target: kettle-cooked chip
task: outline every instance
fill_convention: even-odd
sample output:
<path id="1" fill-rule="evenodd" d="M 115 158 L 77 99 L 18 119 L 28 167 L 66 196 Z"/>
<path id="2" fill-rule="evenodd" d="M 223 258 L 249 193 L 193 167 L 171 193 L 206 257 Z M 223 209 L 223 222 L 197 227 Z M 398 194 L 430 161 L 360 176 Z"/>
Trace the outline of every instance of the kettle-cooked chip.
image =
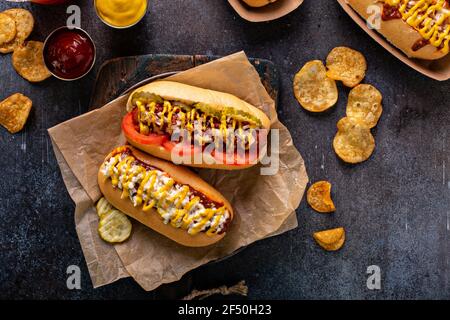
<path id="1" fill-rule="evenodd" d="M 13 40 L 16 35 L 16 25 L 14 19 L 12 18 L 8 15 L 4 13 L 0 13 L 0 45 L 2 45 L 12 40 Z"/>
<path id="2" fill-rule="evenodd" d="M 34 25 L 34 19 L 31 13 L 27 10 L 19 8 L 4 10 L 3 13 L 11 17 L 15 22 L 16 30 L 16 34 L 14 38 L 10 41 L 1 45 L 0 46 L 0 53 L 9 53 L 14 51 L 17 47 L 21 46 L 31 33 L 33 29 Z"/>
<path id="3" fill-rule="evenodd" d="M 313 233 L 313 237 L 319 245 L 323 248 L 328 251 L 335 251 L 340 249 L 343 245 L 345 241 L 345 232 L 344 228 L 340 227 L 340 228 L 331 229 L 317 232 Z"/>
<path id="4" fill-rule="evenodd" d="M 131 234 L 132 227 L 131 223 L 125 214 L 115 209 L 114 209 L 102 217 L 99 223 L 98 231 L 101 238 L 107 242 L 112 243 L 119 243 L 124 241 L 128 239 Z"/>
<path id="5" fill-rule="evenodd" d="M 326 69 L 321 61 L 317 60 L 313 60 L 306 63 L 295 76 L 293 86 L 295 96 L 302 107 L 311 112 L 323 112 L 336 104 L 338 97 L 338 92 L 335 81 L 326 76 Z"/>
<path id="6" fill-rule="evenodd" d="M 346 113 L 348 118 L 361 124 L 364 124 L 371 128 L 375 127 L 382 113 L 382 95 L 376 88 L 371 85 L 367 84 L 359 84 L 351 90 L 349 94 Z"/>
<path id="7" fill-rule="evenodd" d="M 358 51 L 345 47 L 336 47 L 328 54 L 326 61 L 326 65 L 328 69 L 327 76 L 332 79 L 342 81 L 345 86 L 350 87 L 354 87 L 363 80 L 367 67 L 366 61 L 363 55 Z"/>
<path id="8" fill-rule="evenodd" d="M 331 198 L 331 184 L 327 181 L 318 181 L 309 188 L 307 192 L 307 201 L 310 206 L 315 210 L 322 213 L 327 213 L 335 211 L 335 206 Z"/>
<path id="9" fill-rule="evenodd" d="M 337 125 L 338 131 L 333 141 L 333 146 L 336 153 L 342 160 L 348 163 L 358 163 L 367 160 L 373 152 L 375 147 L 375 141 L 368 127 L 353 121 L 347 117 L 340 119 Z"/>
<path id="10" fill-rule="evenodd" d="M 32 107 L 32 101 L 27 97 L 19 93 L 17 93 L 0 102 L 0 124 L 4 126 L 8 131 L 12 133 L 16 133 L 22 130 L 26 122 Z"/>
<path id="11" fill-rule="evenodd" d="M 44 80 L 50 77 L 51 75 L 48 69 L 46 68 L 43 57 L 43 43 L 36 41 L 28 41 L 25 45 L 18 47 L 14 52 L 12 56 L 12 64 L 15 69 L 22 77 L 31 82 L 39 82 Z"/>
<path id="12" fill-rule="evenodd" d="M 107 198 L 102 197 L 97 203 L 96 208 L 99 218 L 102 218 L 108 213 L 115 208 L 105 199 Z"/>

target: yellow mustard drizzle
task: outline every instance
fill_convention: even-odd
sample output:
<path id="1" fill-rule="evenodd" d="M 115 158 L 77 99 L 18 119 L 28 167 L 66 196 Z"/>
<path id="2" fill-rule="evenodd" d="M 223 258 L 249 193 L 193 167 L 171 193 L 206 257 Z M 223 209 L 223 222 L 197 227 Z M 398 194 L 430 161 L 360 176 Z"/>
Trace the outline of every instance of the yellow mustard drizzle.
<path id="1" fill-rule="evenodd" d="M 445 28 L 445 23 L 450 16 L 450 10 L 444 9 L 446 0 L 418 0 L 412 7 L 408 9 L 408 4 L 411 0 L 385 0 L 386 3 L 392 6 L 396 6 L 400 4 L 399 11 L 404 21 L 420 33 L 422 37 L 435 47 L 442 47 L 441 51 L 445 54 L 449 53 L 450 31 L 450 23 Z M 439 17 L 436 16 L 439 12 Z"/>
<path id="2" fill-rule="evenodd" d="M 122 185 L 122 198 L 129 197 L 133 185 L 134 188 L 133 178 L 141 174 L 143 175 L 136 192 L 135 202 L 135 206 L 143 206 L 142 211 L 147 212 L 154 207 L 162 218 L 168 212 L 166 211 L 172 204 L 175 208 L 175 212 L 170 219 L 170 224 L 175 227 L 187 230 L 189 234 L 194 235 L 202 231 L 205 225 L 209 222 L 211 223 L 206 233 L 209 237 L 217 233 L 219 227 L 219 223 L 226 211 L 225 206 L 218 208 L 208 208 L 193 215 L 189 213 L 200 201 L 199 197 L 195 196 L 187 203 L 183 206 L 183 201 L 191 189 L 185 185 L 181 186 L 174 195 L 168 196 L 168 192 L 174 187 L 175 181 L 170 178 L 156 190 L 155 189 L 158 174 L 158 170 L 148 170 L 144 167 L 134 163 L 136 159 L 133 156 L 127 155 L 121 161 L 122 153 L 114 155 L 109 161 L 110 166 L 108 173 L 112 180 L 114 186 L 118 186 L 119 177 L 123 175 L 124 177 Z M 131 170 L 133 166 L 137 166 L 138 170 Z"/>
<path id="3" fill-rule="evenodd" d="M 149 131 L 149 126 L 162 130 L 165 124 L 164 119 L 167 118 L 167 130 L 170 134 L 174 131 L 171 125 L 173 114 L 177 112 L 180 119 L 182 129 L 186 128 L 190 131 L 194 131 L 194 123 L 196 120 L 203 125 L 202 126 L 203 131 L 206 131 L 207 119 L 207 114 L 200 114 L 195 107 L 192 107 L 190 111 L 183 112 L 181 108 L 174 106 L 168 101 L 164 101 L 160 119 L 162 120 L 158 126 L 156 123 L 155 109 L 156 103 L 151 101 L 149 113 L 147 112 L 145 106 L 140 101 L 136 101 L 136 105 L 138 109 L 138 119 L 140 127 L 140 132 L 147 135 Z M 219 129 L 225 140 L 229 134 L 227 122 L 227 116 L 226 112 L 223 112 L 220 117 L 220 122 Z M 242 126 L 243 126 L 242 122 L 232 118 L 232 124 L 233 132 L 238 126 L 239 134 L 243 132 Z M 242 143 L 245 147 L 245 141 L 251 141 L 251 132 L 244 138 Z M 213 117 L 209 117 L 209 123 L 211 128 L 215 128 Z M 251 123 L 250 128 L 256 128 L 256 125 L 252 124 Z M 151 114 L 149 118 L 147 114 Z"/>

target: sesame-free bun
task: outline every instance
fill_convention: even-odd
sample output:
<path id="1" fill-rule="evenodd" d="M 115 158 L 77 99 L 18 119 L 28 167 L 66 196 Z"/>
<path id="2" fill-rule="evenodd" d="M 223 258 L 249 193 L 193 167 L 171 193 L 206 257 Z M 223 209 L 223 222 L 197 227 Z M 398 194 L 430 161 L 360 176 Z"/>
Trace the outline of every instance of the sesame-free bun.
<path id="1" fill-rule="evenodd" d="M 243 100 L 231 94 L 216 91 L 192 86 L 176 82 L 168 81 L 155 81 L 137 89 L 131 93 L 127 103 L 127 111 L 129 112 L 133 110 L 132 99 L 135 93 L 144 92 L 159 96 L 163 99 L 177 101 L 190 105 L 196 103 L 201 103 L 206 105 L 210 108 L 220 111 L 226 108 L 230 108 L 247 113 L 260 120 L 263 128 L 268 130 L 270 127 L 270 120 L 264 112 Z"/>
<path id="2" fill-rule="evenodd" d="M 184 246 L 193 247 L 201 247 L 211 245 L 222 239 L 226 235 L 226 231 L 220 234 L 209 236 L 204 232 L 200 232 L 195 235 L 190 235 L 187 231 L 180 228 L 176 228 L 168 224 L 164 224 L 162 219 L 155 209 L 151 209 L 147 212 L 142 211 L 142 205 L 135 207 L 128 197 L 123 199 L 121 198 L 122 190 L 113 187 L 110 178 L 105 177 L 101 171 L 103 163 L 98 173 L 98 185 L 103 195 L 114 207 L 152 229 Z M 117 153 L 127 149 L 130 150 L 133 157 L 168 174 L 173 179 L 178 183 L 189 186 L 199 192 L 203 194 L 209 199 L 216 202 L 224 204 L 230 215 L 230 222 L 233 218 L 233 211 L 229 202 L 215 189 L 187 168 L 175 165 L 169 162 L 154 157 L 144 153 L 130 146 L 125 146 L 111 152 L 105 159 L 105 161 Z"/>
<path id="3" fill-rule="evenodd" d="M 232 108 L 233 114 L 237 114 L 243 120 L 250 118 L 254 118 L 249 120 L 253 121 L 256 119 L 260 121 L 261 129 L 257 134 L 266 135 L 270 128 L 270 121 L 264 112 L 243 100 L 231 94 L 205 89 L 171 81 L 156 81 L 139 88 L 132 92 L 127 103 L 127 111 L 130 112 L 137 106 L 133 105 L 133 96 L 140 93 L 152 94 L 160 97 L 165 100 L 181 102 L 188 105 L 199 103 L 207 106 L 207 109 L 219 113 L 225 109 Z M 255 165 L 266 154 L 262 152 L 255 157 L 252 156 L 252 160 L 232 163 L 226 159 L 217 159 L 206 153 L 202 153 L 202 161 L 194 161 L 194 155 L 190 158 L 184 156 L 182 164 L 193 167 L 229 170 L 240 170 L 248 168 Z M 123 132 L 128 142 L 135 147 L 147 153 L 159 158 L 169 161 L 173 161 L 171 150 L 163 145 L 159 145 L 148 143 L 143 143 L 134 138 L 133 134 L 124 129 Z M 265 140 L 266 136 L 260 136 L 261 140 Z M 265 148 L 261 150 L 265 152 Z"/>
<path id="4" fill-rule="evenodd" d="M 412 49 L 417 42 L 424 39 L 419 32 L 410 26 L 400 18 L 385 21 L 380 18 L 380 27 L 377 31 L 385 37 L 390 42 L 399 49 L 405 53 L 408 57 L 429 60 L 437 60 L 447 55 L 437 48 L 429 44 L 428 44 L 416 51 Z M 348 4 L 362 17 L 367 20 L 371 14 L 367 10 L 369 6 L 377 5 L 383 11 L 382 5 L 383 4 L 375 0 L 347 0 Z"/>

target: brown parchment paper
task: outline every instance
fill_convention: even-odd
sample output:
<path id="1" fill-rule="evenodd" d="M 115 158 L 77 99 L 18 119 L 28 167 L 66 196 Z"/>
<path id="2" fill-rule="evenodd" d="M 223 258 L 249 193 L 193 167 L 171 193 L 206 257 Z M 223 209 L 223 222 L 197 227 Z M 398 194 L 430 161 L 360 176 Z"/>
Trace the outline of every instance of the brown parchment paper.
<path id="1" fill-rule="evenodd" d="M 133 220 L 133 234 L 127 242 L 113 246 L 105 243 L 97 236 L 97 227 L 98 219 L 93 204 L 101 195 L 96 182 L 98 169 L 105 157 L 113 148 L 123 144 L 125 140 L 121 133 L 121 120 L 125 113 L 126 96 L 120 97 L 101 108 L 75 118 L 49 129 L 57 159 L 67 188 L 76 205 L 75 216 L 75 223 L 94 287 L 107 284 L 126 276 L 131 276 L 146 290 L 151 290 L 162 284 L 178 280 L 187 272 L 208 262 L 226 257 L 234 253 L 239 249 L 258 240 L 285 232 L 298 226 L 295 211 L 303 195 L 308 179 L 303 159 L 294 146 L 289 131 L 277 120 L 274 102 L 265 90 L 256 71 L 242 51 L 172 76 L 170 80 L 231 93 L 264 110 L 271 117 L 272 129 L 279 129 L 279 170 L 277 174 L 269 176 L 260 175 L 260 166 L 238 171 L 229 171 L 201 169 L 197 170 L 200 175 L 229 199 L 235 210 L 235 218 L 226 237 L 217 244 L 204 248 L 188 248 L 181 246 Z"/>

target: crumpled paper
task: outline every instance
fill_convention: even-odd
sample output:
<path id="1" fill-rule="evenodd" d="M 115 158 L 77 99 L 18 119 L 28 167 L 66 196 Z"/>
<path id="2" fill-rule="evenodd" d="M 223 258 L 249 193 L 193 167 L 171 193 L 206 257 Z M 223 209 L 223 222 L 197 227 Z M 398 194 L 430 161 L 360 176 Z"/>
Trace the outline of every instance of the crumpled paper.
<path id="1" fill-rule="evenodd" d="M 126 112 L 125 107 L 127 96 L 122 96 L 100 108 L 48 129 L 67 190 L 76 205 L 75 214 L 76 228 L 94 287 L 111 283 L 121 278 L 130 276 L 146 290 L 152 290 L 164 283 L 176 281 L 189 271 L 203 264 L 229 256 L 239 249 L 264 238 L 285 232 L 298 226 L 295 211 L 304 193 L 308 178 L 302 157 L 294 146 L 289 132 L 278 120 L 276 116 L 275 104 L 264 88 L 258 74 L 242 51 L 180 73 L 169 78 L 171 80 L 210 89 L 231 93 L 264 110 L 271 120 L 273 130 L 279 130 L 279 152 L 273 151 L 271 156 L 279 155 L 279 171 L 273 175 L 260 175 L 261 164 L 245 170 L 230 171 L 203 169 L 196 170 L 200 176 L 221 192 L 231 203 L 235 211 L 235 217 L 225 238 L 214 245 L 202 248 L 186 248 L 157 233 L 133 220 L 133 231 L 129 240 L 122 244 L 112 245 L 102 242 L 97 233 L 98 218 L 93 205 L 101 196 L 97 183 L 97 172 L 105 157 L 111 150 L 125 142 L 121 132 L 121 121 Z"/>

